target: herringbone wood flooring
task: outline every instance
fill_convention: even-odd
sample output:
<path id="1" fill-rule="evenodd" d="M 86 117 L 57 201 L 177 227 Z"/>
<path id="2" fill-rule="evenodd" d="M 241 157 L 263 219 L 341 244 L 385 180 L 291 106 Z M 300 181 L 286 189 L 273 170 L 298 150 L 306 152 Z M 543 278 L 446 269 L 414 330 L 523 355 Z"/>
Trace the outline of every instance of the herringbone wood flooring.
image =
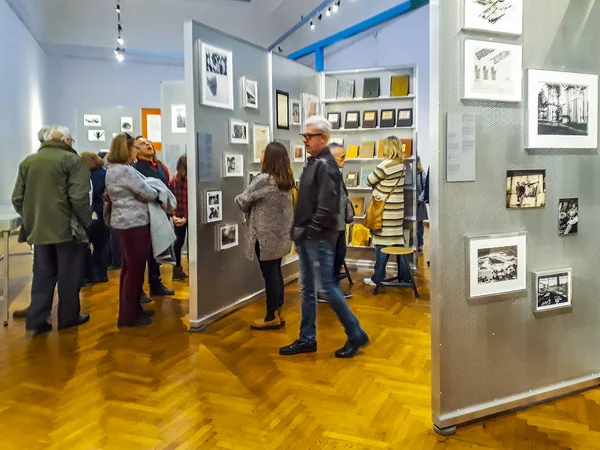
<path id="1" fill-rule="evenodd" d="M 117 273 L 111 273 L 111 283 L 84 289 L 82 299 L 84 310 L 91 313 L 92 321 L 79 329 L 54 333 L 33 339 L 25 336 L 23 324 L 13 321 L 7 329 L 0 330 L 0 449 L 54 449 L 59 450 L 124 449 L 295 449 L 600 449 L 600 391 L 593 391 L 459 429 L 457 435 L 446 439 L 431 432 L 430 407 L 430 365 L 427 269 L 422 266 L 419 284 L 423 300 L 415 301 L 410 292 L 385 291 L 376 298 L 358 281 L 351 304 L 373 342 L 354 360 L 336 360 L 332 352 L 344 343 L 344 332 L 327 305 L 319 305 L 318 331 L 319 353 L 285 358 L 277 355 L 278 348 L 296 339 L 300 317 L 297 284 L 287 287 L 286 329 L 278 332 L 254 332 L 248 328 L 249 322 L 263 313 L 262 301 L 226 317 L 198 335 L 186 332 L 187 288 L 183 283 L 173 283 L 178 294 L 172 299 L 158 299 L 151 307 L 157 311 L 154 324 L 144 329 L 116 329 Z M 21 256 L 14 259 L 10 285 L 17 296 L 12 308 L 27 305 L 31 257 Z M 365 274 L 355 273 L 357 281 Z"/>

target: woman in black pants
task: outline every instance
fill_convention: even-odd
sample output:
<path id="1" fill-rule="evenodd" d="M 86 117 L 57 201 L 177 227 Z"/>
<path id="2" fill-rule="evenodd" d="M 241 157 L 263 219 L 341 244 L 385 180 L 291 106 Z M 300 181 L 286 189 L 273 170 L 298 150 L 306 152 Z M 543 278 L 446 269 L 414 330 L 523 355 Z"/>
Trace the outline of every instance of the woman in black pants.
<path id="1" fill-rule="evenodd" d="M 287 149 L 281 143 L 270 143 L 264 151 L 261 174 L 255 178 L 249 187 L 235 199 L 238 206 L 246 215 L 246 256 L 252 260 L 257 256 L 265 284 L 267 307 L 266 316 L 254 322 L 250 328 L 261 330 L 279 329 L 285 325 L 281 312 L 284 301 L 284 284 L 281 269 L 282 258 L 291 252 L 290 232 L 293 222 L 293 198 L 294 178 Z"/>
<path id="2" fill-rule="evenodd" d="M 170 188 L 177 200 L 177 207 L 173 213 L 174 230 L 177 238 L 174 245 L 174 249 L 176 260 L 176 264 L 173 269 L 172 281 L 185 280 L 188 276 L 183 270 L 181 263 L 181 259 L 182 249 L 185 243 L 186 234 L 188 227 L 188 221 L 187 174 L 187 159 L 186 155 L 182 155 L 179 159 L 177 165 L 177 171 L 170 183 Z"/>

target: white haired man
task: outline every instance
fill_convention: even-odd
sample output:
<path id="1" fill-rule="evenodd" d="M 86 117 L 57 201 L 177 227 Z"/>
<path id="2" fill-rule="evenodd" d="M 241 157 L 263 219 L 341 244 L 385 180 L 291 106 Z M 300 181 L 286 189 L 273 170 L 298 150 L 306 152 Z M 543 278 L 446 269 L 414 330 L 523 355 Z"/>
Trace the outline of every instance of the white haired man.
<path id="1" fill-rule="evenodd" d="M 359 322 L 348 306 L 333 274 L 335 245 L 338 238 L 338 222 L 340 207 L 341 175 L 337 164 L 328 147 L 331 125 L 324 117 L 314 116 L 306 121 L 304 131 L 302 135 L 306 150 L 310 157 L 301 177 L 299 193 L 297 201 L 292 236 L 299 254 L 302 285 L 302 319 L 299 339 L 290 345 L 280 349 L 280 355 L 295 355 L 301 353 L 317 352 L 316 333 L 316 283 L 318 278 L 324 295 L 345 329 L 347 340 L 345 346 L 334 353 L 337 358 L 351 358 L 364 346 L 369 343 L 369 338 L 360 326 Z"/>
<path id="2" fill-rule="evenodd" d="M 55 288 L 57 284 L 59 297 L 58 326 L 60 330 L 80 325 L 89 320 L 89 315 L 80 313 L 80 303 L 79 294 L 85 255 L 87 237 L 85 232 L 91 223 L 92 215 L 89 193 L 90 189 L 90 172 L 72 147 L 73 140 L 67 127 L 53 126 L 46 131 L 40 150 L 26 158 L 20 165 L 12 197 L 13 206 L 22 218 L 20 240 L 25 240 L 34 247 L 34 257 L 31 302 L 28 313 L 26 329 L 37 335 L 52 330 L 52 325 L 47 321 L 51 311 Z"/>

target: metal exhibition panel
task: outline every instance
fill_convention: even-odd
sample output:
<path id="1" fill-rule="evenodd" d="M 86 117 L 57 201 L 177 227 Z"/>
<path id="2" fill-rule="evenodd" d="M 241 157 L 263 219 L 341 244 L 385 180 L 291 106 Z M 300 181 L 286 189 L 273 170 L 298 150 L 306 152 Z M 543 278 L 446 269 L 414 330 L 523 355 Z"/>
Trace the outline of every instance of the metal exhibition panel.
<path id="1" fill-rule="evenodd" d="M 525 0 L 522 35 L 496 35 L 487 31 L 462 31 L 464 1 L 433 0 L 431 4 L 432 112 L 432 204 L 432 387 L 434 424 L 445 427 L 598 384 L 600 324 L 600 280 L 597 275 L 595 249 L 600 248 L 600 236 L 595 232 L 600 226 L 600 190 L 597 185 L 600 161 L 597 149 L 526 149 L 526 118 L 531 108 L 538 110 L 538 96 L 534 91 L 528 106 L 527 69 L 538 69 L 594 74 L 600 72 L 600 61 L 596 56 L 600 33 L 600 2 L 570 0 Z M 526 231 L 526 291 L 469 300 L 467 235 L 487 235 Z M 523 45 L 523 101 L 507 102 L 483 100 L 464 100 L 464 78 L 472 68 L 464 65 L 465 39 Z M 476 117 L 476 177 L 474 182 L 447 183 L 446 178 L 446 115 L 455 113 L 472 114 Z M 532 272 L 563 268 L 572 268 L 572 308 L 540 313 L 532 312 Z M 507 170 L 544 169 L 546 174 L 544 208 L 506 208 Z M 579 198 L 579 233 L 572 236 L 559 236 L 559 201 L 563 198 Z M 539 111 L 538 124 L 544 113 Z"/>
<path id="2" fill-rule="evenodd" d="M 177 162 L 181 155 L 186 154 L 187 134 L 190 130 L 187 127 L 187 109 L 185 106 L 185 83 L 182 79 L 175 81 L 163 81 L 161 84 L 161 107 L 162 129 L 162 151 L 158 155 L 161 160 L 168 168 L 171 174 L 175 175 Z M 180 117 L 179 122 L 184 122 L 178 124 L 178 114 Z"/>

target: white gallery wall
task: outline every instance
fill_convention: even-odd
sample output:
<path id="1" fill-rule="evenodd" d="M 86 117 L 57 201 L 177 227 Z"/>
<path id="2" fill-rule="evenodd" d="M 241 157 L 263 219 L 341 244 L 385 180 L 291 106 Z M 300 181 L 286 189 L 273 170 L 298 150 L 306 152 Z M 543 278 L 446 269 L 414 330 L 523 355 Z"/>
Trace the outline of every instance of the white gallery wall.
<path id="1" fill-rule="evenodd" d="M 51 105 L 52 97 L 47 80 L 48 66 L 47 55 L 13 11 L 4 0 L 0 0 L 0 120 L 0 133 L 2 140 L 0 147 L 0 205 L 9 203 L 19 163 L 26 156 L 37 149 L 37 132 L 46 119 L 47 106 Z"/>

